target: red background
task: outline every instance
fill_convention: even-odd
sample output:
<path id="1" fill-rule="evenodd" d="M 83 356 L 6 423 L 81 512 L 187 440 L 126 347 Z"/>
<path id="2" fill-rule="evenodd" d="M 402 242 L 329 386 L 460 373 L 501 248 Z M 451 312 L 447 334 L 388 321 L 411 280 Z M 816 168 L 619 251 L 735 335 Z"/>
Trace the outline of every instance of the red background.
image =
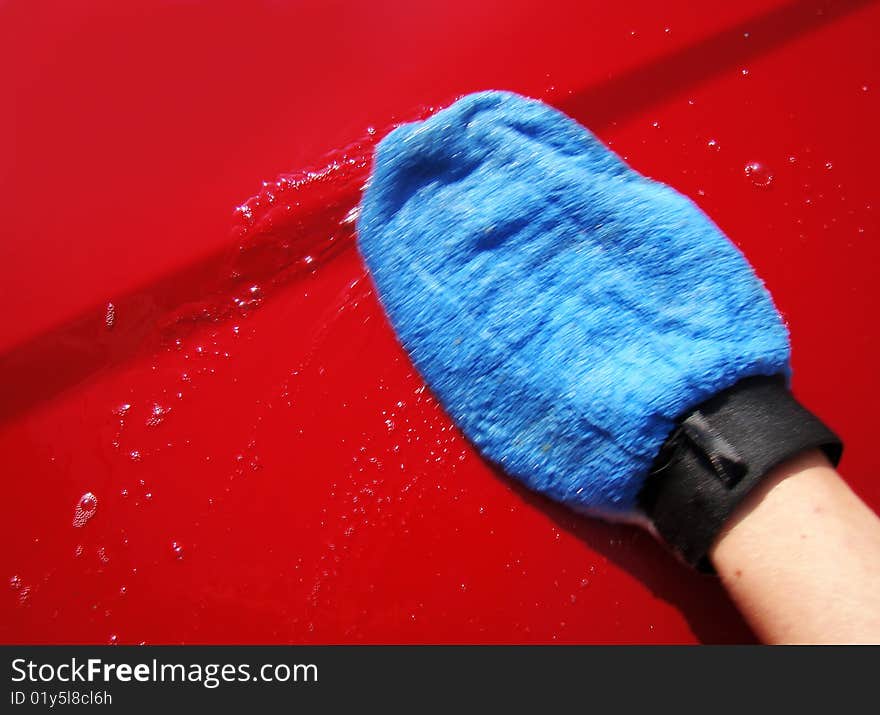
<path id="1" fill-rule="evenodd" d="M 0 326 L 0 446 L 3 486 L 0 641 L 9 642 L 720 642 L 752 639 L 715 580 L 684 570 L 643 532 L 576 517 L 513 485 L 477 458 L 422 386 L 381 313 L 343 217 L 356 202 L 371 143 L 389 126 L 474 89 L 503 88 L 546 98 L 590 127 L 636 168 L 692 196 L 744 251 L 769 286 L 792 331 L 796 393 L 843 435 L 848 445 L 841 472 L 865 500 L 880 508 L 871 406 L 877 403 L 878 230 L 876 184 L 880 90 L 876 38 L 880 4 L 862 1 L 624 2 L 383 2 L 8 0 L 0 5 L 0 265 L 4 314 Z M 278 175 L 327 164 L 327 152 L 364 138 L 332 170 L 297 187 L 274 183 Z M 90 492 L 98 505 L 82 527 L 73 524 L 77 503 Z M 743 167 L 759 161 L 774 178 L 768 187 L 756 186 Z"/>

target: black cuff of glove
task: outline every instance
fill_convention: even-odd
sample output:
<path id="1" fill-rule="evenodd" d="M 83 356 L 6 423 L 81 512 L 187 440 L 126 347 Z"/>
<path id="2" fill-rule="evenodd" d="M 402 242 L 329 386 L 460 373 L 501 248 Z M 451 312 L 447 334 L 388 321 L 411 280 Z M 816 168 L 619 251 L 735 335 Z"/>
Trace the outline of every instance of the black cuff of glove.
<path id="1" fill-rule="evenodd" d="M 661 536 L 687 563 L 707 571 L 713 570 L 706 553 L 735 509 L 775 466 L 805 450 L 820 448 L 836 467 L 844 448 L 839 438 L 815 416 L 799 404 L 788 389 L 783 376 L 746 378 L 701 404 L 681 417 L 676 428 L 663 446 L 639 496 L 640 505 Z"/>

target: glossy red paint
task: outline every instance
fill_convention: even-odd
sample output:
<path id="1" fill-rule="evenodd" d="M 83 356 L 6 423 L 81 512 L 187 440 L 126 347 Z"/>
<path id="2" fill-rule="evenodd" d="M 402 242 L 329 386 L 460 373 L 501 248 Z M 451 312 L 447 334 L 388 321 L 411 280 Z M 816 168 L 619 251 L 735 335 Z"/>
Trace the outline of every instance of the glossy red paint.
<path id="1" fill-rule="evenodd" d="M 8 0 L 0 6 L 0 76 L 6 103 L 0 118 L 0 257 L 5 313 L 0 328 L 0 427 L 4 499 L 0 641 L 9 642 L 736 642 L 752 638 L 715 582 L 680 566 L 643 532 L 579 518 L 519 488 L 479 460 L 425 389 L 385 320 L 353 244 L 351 217 L 374 142 L 386 127 L 466 92 L 493 87 L 545 97 L 589 126 L 637 168 L 691 195 L 747 253 L 792 327 L 796 392 L 848 441 L 842 471 L 863 498 L 880 508 L 870 406 L 880 399 L 876 372 L 879 246 L 876 199 L 880 81 L 875 38 L 880 6 L 866 1 L 701 3 L 500 2 L 348 3 Z"/>

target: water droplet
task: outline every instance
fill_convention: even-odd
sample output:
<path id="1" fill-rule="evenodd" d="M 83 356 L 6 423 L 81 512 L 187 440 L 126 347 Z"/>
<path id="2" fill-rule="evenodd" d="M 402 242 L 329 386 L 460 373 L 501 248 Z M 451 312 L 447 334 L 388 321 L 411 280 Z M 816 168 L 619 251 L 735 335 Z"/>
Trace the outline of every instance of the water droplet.
<path id="1" fill-rule="evenodd" d="M 135 449 L 130 451 L 128 455 L 131 460 L 137 462 L 141 461 L 142 457 L 141 452 Z"/>
<path id="2" fill-rule="evenodd" d="M 833 169 L 833 164 L 831 161 L 827 161 L 829 162 L 826 162 L 824 166 L 825 166 L 826 170 L 829 170 Z"/>
<path id="3" fill-rule="evenodd" d="M 652 123 L 652 127 L 656 129 L 659 129 L 660 127 L 660 122 L 658 121 L 653 121 Z"/>
<path id="4" fill-rule="evenodd" d="M 108 644 L 111 645 L 117 645 L 118 641 L 118 636 L 115 634 L 111 634 L 108 639 Z"/>
<path id="5" fill-rule="evenodd" d="M 22 587 L 22 582 L 21 577 L 17 575 L 13 575 L 9 581 L 10 585 L 13 590 L 18 590 Z"/>
<path id="6" fill-rule="evenodd" d="M 235 210 L 241 217 L 246 223 L 251 223 L 254 217 L 251 207 L 246 204 L 238 206 Z"/>
<path id="7" fill-rule="evenodd" d="M 177 560 L 182 560 L 184 556 L 184 551 L 183 547 L 180 543 L 176 541 L 172 541 L 171 546 L 171 550 Z"/>
<path id="8" fill-rule="evenodd" d="M 108 330 L 113 328 L 115 324 L 116 318 L 116 307 L 112 302 L 108 302 L 105 313 L 105 326 Z"/>
<path id="9" fill-rule="evenodd" d="M 753 161 L 746 164 L 744 168 L 744 173 L 751 181 L 755 186 L 764 188 L 769 186 L 774 181 L 774 176 L 768 167 L 757 161 Z"/>
<path id="10" fill-rule="evenodd" d="M 716 139 L 709 139 L 707 142 L 707 147 L 711 150 L 716 152 L 720 150 L 720 145 Z"/>
<path id="11" fill-rule="evenodd" d="M 162 423 L 167 415 L 171 411 L 171 407 L 161 405 L 157 403 L 153 403 L 150 414 L 146 421 L 146 426 L 155 427 Z"/>
<path id="12" fill-rule="evenodd" d="M 262 305 L 263 299 L 263 292 L 261 288 L 258 284 L 252 284 L 246 290 L 244 294 L 233 299 L 233 303 L 242 313 L 246 313 L 250 310 L 257 308 Z"/>
<path id="13" fill-rule="evenodd" d="M 127 586 L 125 585 L 121 585 L 119 591 L 120 595 L 126 595 L 127 593 Z"/>
<path id="14" fill-rule="evenodd" d="M 749 69 L 745 68 L 742 68 L 741 70 L 741 74 L 744 78 L 745 77 L 749 76 L 750 72 Z"/>
<path id="15" fill-rule="evenodd" d="M 78 528 L 83 527 L 94 515 L 96 511 L 98 502 L 96 497 L 92 492 L 87 492 L 80 497 L 76 506 L 73 521 L 73 527 Z"/>
<path id="16" fill-rule="evenodd" d="M 128 412 L 131 408 L 131 404 L 127 403 L 122 403 L 117 407 L 113 410 L 113 414 L 120 417 L 124 417 Z"/>

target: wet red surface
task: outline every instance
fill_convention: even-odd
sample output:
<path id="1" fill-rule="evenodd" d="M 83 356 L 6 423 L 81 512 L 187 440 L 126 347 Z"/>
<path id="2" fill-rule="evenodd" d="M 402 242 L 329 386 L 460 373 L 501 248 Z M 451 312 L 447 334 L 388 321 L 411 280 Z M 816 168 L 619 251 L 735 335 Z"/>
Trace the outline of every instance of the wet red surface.
<path id="1" fill-rule="evenodd" d="M 737 642 L 752 638 L 714 580 L 685 571 L 643 532 L 579 518 L 521 489 L 480 461 L 422 385 L 382 314 L 353 243 L 351 214 L 368 167 L 369 148 L 388 126 L 474 89 L 503 88 L 544 97 L 582 121 L 640 170 L 694 197 L 746 253 L 770 288 L 792 329 L 796 393 L 843 434 L 848 446 L 841 470 L 864 499 L 880 508 L 868 405 L 877 402 L 878 229 L 874 167 L 880 162 L 880 76 L 874 35 L 880 4 L 864 2 L 627 3 L 625 7 L 589 2 L 400 3 L 380 16 L 367 4 L 252 2 L 6 2 L 0 9 L 0 68 L 8 110 L 0 114 L 0 264 L 5 312 L 0 327 L 0 449 L 4 453 L 0 640 L 7 642 Z"/>

